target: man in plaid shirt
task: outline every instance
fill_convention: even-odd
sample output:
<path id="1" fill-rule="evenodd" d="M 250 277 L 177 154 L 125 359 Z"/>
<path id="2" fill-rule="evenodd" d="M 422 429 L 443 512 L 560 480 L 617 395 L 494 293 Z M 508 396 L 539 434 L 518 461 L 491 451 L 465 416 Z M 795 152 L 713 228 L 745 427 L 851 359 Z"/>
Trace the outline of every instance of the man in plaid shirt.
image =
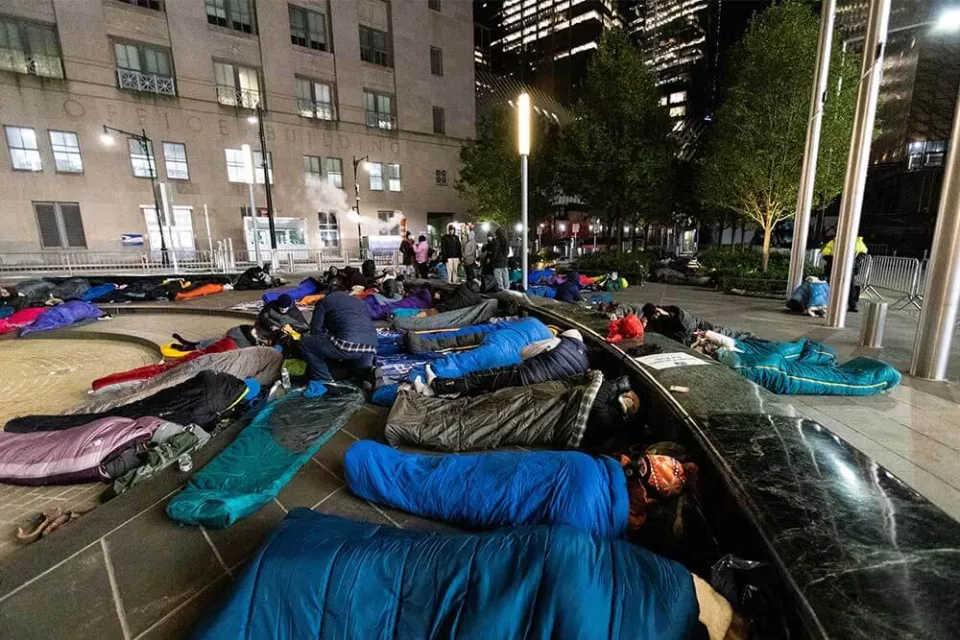
<path id="1" fill-rule="evenodd" d="M 376 329 L 363 302 L 341 290 L 335 288 L 318 302 L 314 308 L 308 335 L 301 340 L 301 350 L 312 380 L 329 381 L 334 379 L 331 368 L 346 378 L 362 377 L 369 373 L 373 366 L 377 342 Z"/>

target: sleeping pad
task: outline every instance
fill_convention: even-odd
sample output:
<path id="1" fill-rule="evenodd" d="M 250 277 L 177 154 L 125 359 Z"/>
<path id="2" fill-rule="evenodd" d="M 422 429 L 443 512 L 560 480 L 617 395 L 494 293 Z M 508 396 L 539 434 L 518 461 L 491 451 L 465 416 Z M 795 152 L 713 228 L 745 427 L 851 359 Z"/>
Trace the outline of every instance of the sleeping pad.
<path id="1" fill-rule="evenodd" d="M 183 383 L 192 378 L 202 371 L 207 371 L 227 374 L 242 380 L 255 379 L 262 388 L 268 389 L 280 377 L 283 355 L 271 347 L 250 347 L 218 353 L 210 353 L 182 363 L 145 380 L 105 389 L 92 396 L 92 400 L 62 413 L 104 413 L 115 407 L 144 399 L 161 390 Z"/>
<path id="2" fill-rule="evenodd" d="M 0 334 L 10 333 L 16 331 L 33 323 L 43 315 L 51 310 L 51 307 L 27 307 L 16 312 L 4 319 L 0 320 Z"/>
<path id="3" fill-rule="evenodd" d="M 352 385 L 328 384 L 326 394 L 309 399 L 297 391 L 267 404 L 233 442 L 194 476 L 186 487 L 169 502 L 166 511 L 171 518 L 180 522 L 223 528 L 254 512 L 277 496 L 280 491 L 319 448 L 344 426 L 363 403 L 363 393 Z"/>
<path id="4" fill-rule="evenodd" d="M 8 433 L 26 433 L 38 431 L 55 431 L 83 425 L 105 417 L 126 417 L 135 419 L 146 416 L 153 416 L 182 425 L 195 424 L 206 428 L 240 403 L 248 395 L 248 387 L 243 381 L 231 375 L 202 370 L 194 377 L 180 384 L 160 391 L 144 399 L 114 407 L 105 412 L 67 415 L 37 415 L 18 417 L 7 422 L 4 428 Z"/>
<path id="5" fill-rule="evenodd" d="M 71 300 L 55 307 L 40 316 L 36 321 L 21 329 L 19 335 L 22 337 L 31 333 L 59 329 L 86 320 L 99 318 L 105 314 L 99 308 L 87 302 L 76 300 Z"/>
<path id="6" fill-rule="evenodd" d="M 264 303 L 269 303 L 284 294 L 288 294 L 293 300 L 298 300 L 306 296 L 319 293 L 320 289 L 320 284 L 315 278 L 309 277 L 303 280 L 295 286 L 276 289 L 264 293 L 261 297 Z"/>
<path id="7" fill-rule="evenodd" d="M 27 485 L 72 484 L 112 479 L 102 464 L 124 450 L 149 441 L 154 433 L 165 421 L 151 417 L 135 419 L 116 417 L 106 417 L 69 430 L 25 433 L 0 432 L 0 482 Z"/>
<path id="8" fill-rule="evenodd" d="M 498 323 L 498 329 L 486 335 L 478 347 L 467 352 L 449 354 L 431 364 L 431 368 L 439 378 L 458 378 L 473 372 L 519 364 L 522 362 L 521 349 L 532 342 L 552 338 L 553 334 L 540 320 L 531 317 L 520 320 Z"/>
<path id="9" fill-rule="evenodd" d="M 602 372 L 590 371 L 586 375 L 561 381 L 554 381 L 520 387 L 510 387 L 476 397 L 449 399 L 424 396 L 410 389 L 401 390 L 388 416 L 385 432 L 387 442 L 392 445 L 408 445 L 443 451 L 461 451 L 494 448 L 513 445 L 561 449 L 577 449 L 581 443 L 592 407 L 603 380 Z"/>
<path id="10" fill-rule="evenodd" d="M 385 304 L 378 303 L 374 297 L 369 296 L 362 299 L 372 320 L 376 321 L 388 319 L 394 309 L 426 309 L 431 307 L 433 303 L 433 299 L 430 291 L 424 288 L 420 288 L 413 291 L 406 297 L 401 300 Z"/>
<path id="11" fill-rule="evenodd" d="M 481 533 L 430 533 L 352 521 L 299 508 L 286 515 L 245 570 L 224 605 L 195 631 L 196 639 L 403 638 L 501 638 L 670 640 L 694 636 L 700 612 L 693 575 L 681 565 L 622 540 L 599 538 L 569 526 L 536 526 Z"/>
<path id="12" fill-rule="evenodd" d="M 361 498 L 426 517 L 447 521 L 474 529 L 489 529 L 537 524 L 570 525 L 601 537 L 625 537 L 629 512 L 626 478 L 620 463 L 609 457 L 595 458 L 582 452 L 503 452 L 468 455 L 429 455 L 402 452 L 370 440 L 360 440 L 347 450 L 344 461 L 347 484 L 351 491 Z"/>
<path id="13" fill-rule="evenodd" d="M 237 345 L 231 338 L 222 338 L 205 347 L 193 351 L 181 358 L 173 359 L 157 364 L 146 365 L 129 370 L 115 373 L 96 379 L 91 384 L 92 391 L 98 392 L 109 388 L 139 383 L 149 379 L 161 373 L 207 354 L 228 351 L 237 349 Z"/>
<path id="14" fill-rule="evenodd" d="M 475 305 L 443 312 L 430 316 L 422 317 L 394 318 L 394 326 L 399 330 L 415 331 L 426 330 L 448 329 L 473 325 L 486 322 L 496 315 L 499 303 L 493 299 L 487 299 Z"/>

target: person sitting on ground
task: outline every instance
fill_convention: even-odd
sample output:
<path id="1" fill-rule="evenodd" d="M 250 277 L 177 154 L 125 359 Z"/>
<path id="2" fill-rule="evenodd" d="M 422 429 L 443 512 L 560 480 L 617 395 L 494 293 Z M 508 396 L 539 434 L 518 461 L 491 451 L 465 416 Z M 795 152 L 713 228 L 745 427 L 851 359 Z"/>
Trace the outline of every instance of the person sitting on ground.
<path id="1" fill-rule="evenodd" d="M 377 342 L 377 332 L 363 301 L 349 295 L 336 287 L 315 305 L 309 328 L 309 334 L 303 337 L 300 344 L 303 358 L 307 363 L 311 380 L 330 381 L 335 378 L 330 368 L 337 369 L 343 378 L 360 377 L 370 373 L 373 366 Z"/>
<path id="2" fill-rule="evenodd" d="M 297 307 L 290 295 L 282 294 L 274 300 L 264 305 L 257 318 L 255 325 L 258 334 L 271 343 L 278 344 L 287 336 L 295 337 L 292 333 L 301 334 L 308 332 L 309 325 L 301 312 Z"/>
<path id="3" fill-rule="evenodd" d="M 786 303 L 786 307 L 792 311 L 805 314 L 814 317 L 821 317 L 825 316 L 829 293 L 829 284 L 814 276 L 808 276 L 802 284 L 798 286 Z"/>
<path id="4" fill-rule="evenodd" d="M 555 299 L 560 302 L 564 302 L 573 303 L 582 301 L 582 297 L 580 293 L 579 276 L 578 272 L 571 272 L 563 282 L 556 286 L 556 294 Z"/>
<path id="5" fill-rule="evenodd" d="M 641 320 L 645 330 L 660 334 L 688 346 L 694 341 L 696 332 L 709 330 L 739 339 L 752 337 L 751 333 L 723 327 L 718 327 L 689 313 L 677 306 L 658 306 L 651 303 L 647 303 L 643 306 Z"/>
<path id="6" fill-rule="evenodd" d="M 457 287 L 452 294 L 445 299 L 434 305 L 438 312 L 445 312 L 473 306 L 481 302 L 480 293 L 480 283 L 476 280 L 468 280 Z"/>

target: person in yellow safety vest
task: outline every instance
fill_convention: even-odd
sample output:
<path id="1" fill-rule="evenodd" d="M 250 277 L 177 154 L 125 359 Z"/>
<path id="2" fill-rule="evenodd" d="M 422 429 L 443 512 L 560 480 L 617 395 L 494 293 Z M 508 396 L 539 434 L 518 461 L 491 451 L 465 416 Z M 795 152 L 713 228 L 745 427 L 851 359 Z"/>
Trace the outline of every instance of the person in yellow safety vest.
<path id="1" fill-rule="evenodd" d="M 868 254 L 869 250 L 861 235 L 856 238 L 855 251 L 855 256 L 852 280 L 848 303 L 848 311 L 853 312 L 858 312 L 858 304 L 861 291 L 861 287 L 855 283 L 856 278 L 859 273 L 863 260 L 862 256 Z M 833 255 L 835 242 L 835 238 L 831 237 L 821 250 L 821 255 L 824 260 L 825 266 L 825 279 L 829 282 L 832 269 Z"/>

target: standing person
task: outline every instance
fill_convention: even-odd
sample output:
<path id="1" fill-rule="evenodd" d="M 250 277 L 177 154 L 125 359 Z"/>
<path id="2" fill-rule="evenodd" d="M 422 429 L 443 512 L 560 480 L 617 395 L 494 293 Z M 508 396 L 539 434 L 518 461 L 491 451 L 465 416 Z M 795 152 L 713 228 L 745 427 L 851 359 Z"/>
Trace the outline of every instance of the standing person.
<path id="1" fill-rule="evenodd" d="M 467 234 L 467 240 L 463 247 L 463 262 L 467 281 L 479 279 L 479 270 L 477 260 L 477 245 L 472 232 Z"/>
<path id="2" fill-rule="evenodd" d="M 413 269 L 415 250 L 412 235 L 408 230 L 401 242 L 399 249 L 402 261 L 402 272 L 405 276 L 410 274 Z"/>
<path id="3" fill-rule="evenodd" d="M 306 362 L 311 380 L 330 381 L 334 379 L 331 367 L 344 370 L 344 377 L 356 377 L 369 374 L 373 366 L 377 342 L 377 332 L 363 301 L 350 295 L 336 287 L 315 305 L 308 334 L 301 339 L 301 352 Z"/>
<path id="4" fill-rule="evenodd" d="M 826 242 L 821 249 L 821 256 L 824 263 L 824 277 L 825 281 L 829 282 L 831 278 L 835 240 L 834 233 L 829 233 L 827 242 Z"/>
<path id="5" fill-rule="evenodd" d="M 455 283 L 459 282 L 458 273 L 459 264 L 462 257 L 462 247 L 460 239 L 456 236 L 456 227 L 452 224 L 447 227 L 447 234 L 442 237 L 441 244 L 441 261 L 446 265 L 447 279 L 448 283 Z"/>
<path id="6" fill-rule="evenodd" d="M 493 275 L 493 269 L 491 261 L 494 243 L 494 235 L 492 232 L 488 232 L 486 236 L 486 240 L 481 249 L 482 258 L 481 275 Z"/>
<path id="7" fill-rule="evenodd" d="M 490 260 L 493 271 L 494 277 L 499 287 L 504 290 L 509 290 L 509 282 L 508 261 L 509 245 L 503 228 L 499 227 L 496 231 L 491 252 Z"/>
<path id="8" fill-rule="evenodd" d="M 415 246 L 415 260 L 417 276 L 422 279 L 428 279 L 428 263 L 429 245 L 426 236 L 421 234 L 418 239 L 418 242 Z"/>

